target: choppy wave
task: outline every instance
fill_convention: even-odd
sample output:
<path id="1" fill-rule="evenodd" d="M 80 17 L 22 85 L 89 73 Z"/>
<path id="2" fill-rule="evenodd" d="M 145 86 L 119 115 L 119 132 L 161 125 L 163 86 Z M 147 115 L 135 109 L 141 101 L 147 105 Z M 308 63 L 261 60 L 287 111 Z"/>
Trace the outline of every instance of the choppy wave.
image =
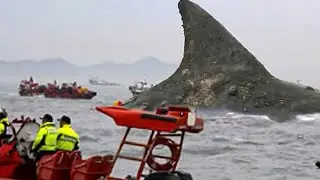
<path id="1" fill-rule="evenodd" d="M 230 112 L 223 110 L 199 111 L 199 113 L 205 120 L 205 130 L 199 134 L 188 134 L 184 145 L 183 154 L 179 165 L 179 169 L 191 172 L 196 180 L 209 180 L 216 179 L 224 180 L 228 179 L 241 180 L 253 180 L 257 179 L 261 180 L 292 179 L 320 179 L 320 174 L 318 170 L 314 168 L 314 162 L 320 155 L 319 148 L 320 130 L 320 114 L 301 115 L 290 121 L 280 123 L 271 120 L 266 116 L 246 115 L 239 113 Z M 56 118 L 64 114 L 69 115 L 72 119 L 73 127 L 79 132 L 81 141 L 80 145 L 84 155 L 88 156 L 96 154 L 105 154 L 114 153 L 118 147 L 122 135 L 125 129 L 117 127 L 111 119 L 93 109 L 100 105 L 108 105 L 117 99 L 125 99 L 129 93 L 125 90 L 119 90 L 95 87 L 99 95 L 91 101 L 83 101 L 37 98 L 22 98 L 12 94 L 14 88 L 8 88 L 2 87 L 0 94 L 1 105 L 8 110 L 10 118 L 16 117 L 22 114 L 38 118 L 45 113 L 51 113 Z M 116 173 L 128 173 L 133 174 L 139 168 L 129 163 L 120 161 L 116 166 Z M 147 132 L 141 131 L 136 131 L 131 134 L 130 138 L 138 139 L 142 141 L 146 141 Z M 128 153 L 134 155 L 138 155 L 143 151 L 140 149 L 133 149 L 127 148 L 124 153 Z"/>
<path id="2" fill-rule="evenodd" d="M 320 118 L 320 114 L 318 113 L 314 114 L 300 115 L 296 116 L 297 119 L 303 121 L 312 121 L 319 120 Z"/>

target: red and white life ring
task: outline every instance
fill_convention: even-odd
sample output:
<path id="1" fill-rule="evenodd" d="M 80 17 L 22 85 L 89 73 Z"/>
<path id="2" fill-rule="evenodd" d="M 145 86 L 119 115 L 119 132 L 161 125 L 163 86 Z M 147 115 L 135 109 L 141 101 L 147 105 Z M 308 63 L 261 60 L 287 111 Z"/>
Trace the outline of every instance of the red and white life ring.
<path id="1" fill-rule="evenodd" d="M 156 171 L 168 171 L 173 169 L 174 165 L 179 158 L 180 154 L 178 145 L 172 140 L 167 138 L 162 137 L 156 139 L 153 147 L 151 150 L 150 154 L 148 157 L 146 162 L 149 166 L 151 168 Z M 168 162 L 163 164 L 160 163 L 155 160 L 156 158 L 152 153 L 154 149 L 157 145 L 161 145 L 166 146 L 170 149 L 171 153 L 171 155 L 170 160 L 168 157 Z"/>

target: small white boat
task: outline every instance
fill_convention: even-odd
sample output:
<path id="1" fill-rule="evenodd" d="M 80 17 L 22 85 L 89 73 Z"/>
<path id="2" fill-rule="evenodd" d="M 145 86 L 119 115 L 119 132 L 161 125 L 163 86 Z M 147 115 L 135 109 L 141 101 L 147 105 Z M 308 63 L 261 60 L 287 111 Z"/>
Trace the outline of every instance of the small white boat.
<path id="1" fill-rule="evenodd" d="M 140 80 L 142 81 L 137 82 L 133 85 L 129 86 L 129 89 L 130 91 L 133 95 L 134 96 L 138 95 L 143 92 L 147 90 L 148 90 L 153 87 L 153 85 L 148 83 L 144 80 Z"/>

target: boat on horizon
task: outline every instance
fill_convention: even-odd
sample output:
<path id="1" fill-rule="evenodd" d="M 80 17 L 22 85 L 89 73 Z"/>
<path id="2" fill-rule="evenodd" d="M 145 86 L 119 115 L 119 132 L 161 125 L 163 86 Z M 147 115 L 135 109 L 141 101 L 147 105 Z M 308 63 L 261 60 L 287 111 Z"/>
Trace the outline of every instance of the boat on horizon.
<path id="1" fill-rule="evenodd" d="M 112 82 L 104 80 L 100 80 L 97 78 L 91 78 L 93 79 L 89 79 L 89 83 L 93 85 L 97 85 L 112 86 L 120 86 L 120 84 L 115 82 Z"/>
<path id="2" fill-rule="evenodd" d="M 50 98 L 71 99 L 86 99 L 90 100 L 96 96 L 97 92 L 88 89 L 88 88 L 81 86 L 77 86 L 77 82 L 71 83 L 63 83 L 60 85 L 58 85 L 56 79 L 53 83 L 41 84 L 34 82 L 32 77 L 30 77 L 30 80 L 23 80 L 21 81 L 18 89 L 19 91 L 19 95 L 22 96 L 27 96 L 31 97 L 35 96 L 44 95 L 45 98 Z"/>

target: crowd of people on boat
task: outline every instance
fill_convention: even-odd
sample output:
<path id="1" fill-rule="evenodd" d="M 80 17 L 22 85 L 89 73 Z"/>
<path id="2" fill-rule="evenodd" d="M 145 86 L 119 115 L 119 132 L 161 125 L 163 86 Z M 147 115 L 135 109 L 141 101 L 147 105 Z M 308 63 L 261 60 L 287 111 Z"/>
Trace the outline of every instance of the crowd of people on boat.
<path id="1" fill-rule="evenodd" d="M 39 85 L 38 83 L 34 82 L 33 77 L 29 77 L 31 78 L 28 80 L 21 80 L 20 85 L 20 89 L 37 89 Z"/>
<path id="2" fill-rule="evenodd" d="M 53 116 L 49 114 L 45 114 L 44 116 L 40 118 L 42 122 L 35 138 L 30 151 L 34 156 L 36 161 L 40 160 L 44 155 L 48 155 L 56 153 L 58 151 L 74 151 L 79 149 L 79 142 L 80 144 L 79 136 L 75 130 L 71 126 L 71 119 L 67 116 L 63 116 L 57 120 L 61 123 L 59 128 L 57 128 L 54 123 Z M 8 129 L 11 124 L 8 119 L 8 114 L 4 111 L 0 113 L 0 140 L 6 140 L 12 136 L 8 133 Z"/>
<path id="3" fill-rule="evenodd" d="M 82 86 L 78 86 L 77 83 L 78 82 L 68 83 L 62 83 L 61 86 L 57 84 L 57 83 L 56 79 L 53 84 L 49 83 L 48 84 L 48 89 L 51 90 L 59 92 L 67 92 L 71 94 L 75 92 L 78 94 L 85 94 L 89 92 L 88 88 Z"/>
<path id="4" fill-rule="evenodd" d="M 62 83 L 60 86 L 55 79 L 53 83 L 49 83 L 46 85 L 39 85 L 39 83 L 35 83 L 32 77 L 31 76 L 29 80 L 23 80 L 20 82 L 20 86 L 19 89 L 22 94 L 31 94 L 29 95 L 35 94 L 39 94 L 47 92 L 48 93 L 53 93 L 58 94 L 62 93 L 73 94 L 84 95 L 88 93 L 90 93 L 89 92 L 88 88 L 82 86 L 78 86 L 77 83 L 78 82 L 68 83 Z"/>
<path id="5" fill-rule="evenodd" d="M 96 94 L 96 92 L 91 91 L 87 88 L 82 86 L 77 85 L 77 82 L 69 83 L 62 83 L 59 85 L 55 79 L 53 83 L 41 84 L 34 82 L 34 80 L 32 76 L 31 76 L 29 80 L 22 80 L 20 83 L 19 92 L 20 96 L 28 96 L 39 95 L 43 94 L 47 97 L 60 97 L 64 98 L 73 97 L 73 98 L 80 97 L 86 98 L 97 95 Z M 149 84 L 146 80 L 141 80 L 128 87 L 131 93 L 132 93 L 134 97 L 139 94 L 153 87 L 153 84 Z"/>

